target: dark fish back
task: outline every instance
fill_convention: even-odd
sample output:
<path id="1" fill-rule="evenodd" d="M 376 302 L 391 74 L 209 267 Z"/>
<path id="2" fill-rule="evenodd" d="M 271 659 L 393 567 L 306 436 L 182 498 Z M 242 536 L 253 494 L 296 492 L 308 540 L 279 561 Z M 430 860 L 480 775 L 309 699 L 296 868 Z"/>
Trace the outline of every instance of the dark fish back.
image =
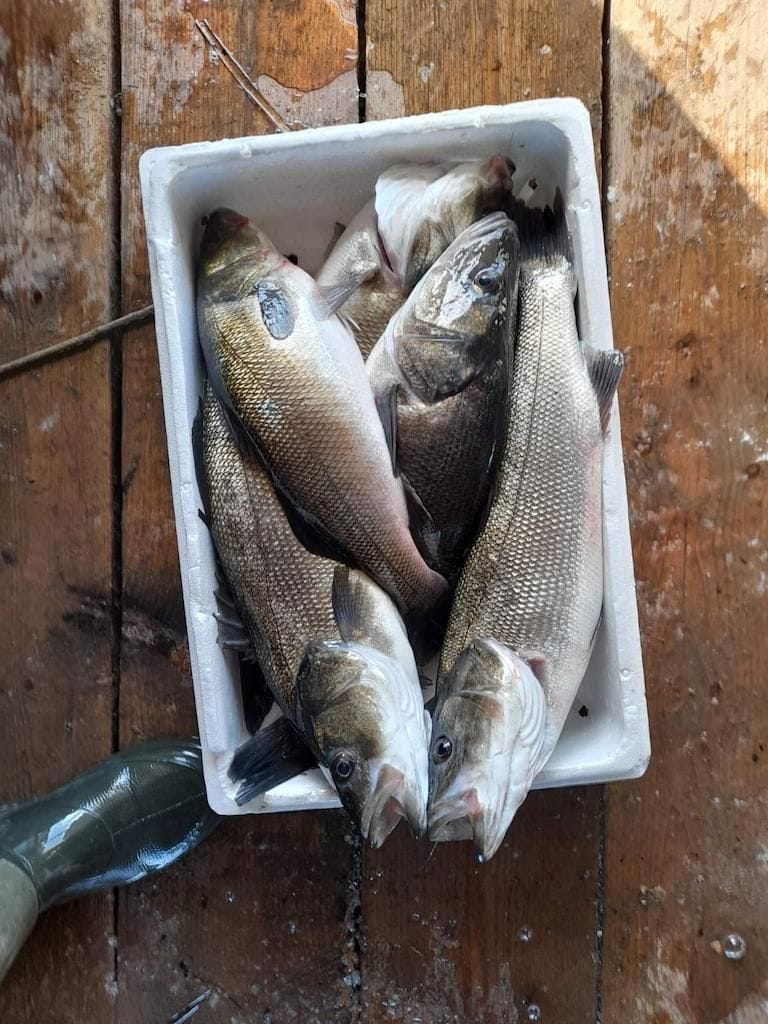
<path id="1" fill-rule="evenodd" d="M 434 404 L 400 402 L 398 408 L 397 453 L 398 468 L 406 477 L 431 517 L 436 529 L 437 543 L 434 552 L 425 554 L 432 568 L 449 578 L 456 576 L 481 526 L 489 501 L 497 446 L 496 441 L 504 408 L 503 397 L 506 380 L 503 363 L 497 360 L 488 372 L 476 377 L 465 389 Z"/>

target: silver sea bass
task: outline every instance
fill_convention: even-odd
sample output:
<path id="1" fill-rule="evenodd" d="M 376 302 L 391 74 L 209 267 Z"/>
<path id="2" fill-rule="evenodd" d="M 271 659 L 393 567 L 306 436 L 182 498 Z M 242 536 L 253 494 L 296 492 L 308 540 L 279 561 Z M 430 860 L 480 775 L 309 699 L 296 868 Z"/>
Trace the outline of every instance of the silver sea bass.
<path id="1" fill-rule="evenodd" d="M 560 194 L 554 212 L 513 208 L 520 229 L 522 256 L 519 290 L 519 321 L 509 390 L 506 435 L 493 502 L 486 523 L 472 549 L 459 582 L 441 656 L 430 765 L 430 835 L 433 840 L 473 837 L 481 861 L 493 856 L 534 779 L 551 755 L 588 664 L 603 601 L 602 508 L 601 504 L 603 443 L 613 397 L 624 364 L 620 352 L 594 350 L 579 339 L 574 308 L 576 281 Z"/>

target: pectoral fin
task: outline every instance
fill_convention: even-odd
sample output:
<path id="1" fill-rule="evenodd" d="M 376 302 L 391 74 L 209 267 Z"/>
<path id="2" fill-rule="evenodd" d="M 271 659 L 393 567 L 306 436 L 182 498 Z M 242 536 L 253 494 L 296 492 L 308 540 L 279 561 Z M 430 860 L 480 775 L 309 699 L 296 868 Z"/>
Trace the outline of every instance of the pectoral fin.
<path id="1" fill-rule="evenodd" d="M 422 556 L 433 569 L 437 566 L 439 559 L 439 548 L 441 537 L 441 532 L 435 524 L 432 517 L 408 479 L 401 474 L 409 520 L 410 530 L 416 544 Z"/>
<path id="2" fill-rule="evenodd" d="M 356 275 L 351 275 L 333 284 L 325 285 L 318 285 L 312 299 L 312 309 L 317 320 L 327 320 L 339 311 L 351 297 L 371 276 L 370 271 Z"/>
<path id="3" fill-rule="evenodd" d="M 389 597 L 362 572 L 340 565 L 335 569 L 332 590 L 332 602 L 334 613 L 341 637 L 346 643 L 357 643 L 373 647 L 398 660 L 404 645 L 408 643 L 404 624 Z"/>

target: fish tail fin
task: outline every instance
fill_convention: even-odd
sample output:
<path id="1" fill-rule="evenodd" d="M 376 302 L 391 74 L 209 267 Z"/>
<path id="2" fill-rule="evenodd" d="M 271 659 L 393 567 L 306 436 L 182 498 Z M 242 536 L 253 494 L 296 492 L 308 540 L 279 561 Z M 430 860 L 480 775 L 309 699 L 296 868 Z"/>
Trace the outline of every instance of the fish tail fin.
<path id="1" fill-rule="evenodd" d="M 240 807 L 278 785 L 315 766 L 316 759 L 287 718 L 283 717 L 246 740 L 236 751 L 229 768 L 228 774 L 232 782 L 239 784 L 235 798 Z"/>
<path id="2" fill-rule="evenodd" d="M 409 581 L 403 603 L 405 612 L 420 615 L 433 615 L 437 609 L 442 608 L 450 590 L 449 583 L 442 574 L 430 568 L 414 542 L 414 553 L 418 559 L 420 572 L 417 581 Z"/>
<path id="3" fill-rule="evenodd" d="M 556 263 L 564 257 L 570 263 L 574 262 L 570 235 L 567 227 L 563 197 L 558 187 L 551 207 L 535 208 L 514 197 L 510 198 L 507 203 L 507 213 L 517 226 L 520 242 L 522 261 L 549 264 Z"/>

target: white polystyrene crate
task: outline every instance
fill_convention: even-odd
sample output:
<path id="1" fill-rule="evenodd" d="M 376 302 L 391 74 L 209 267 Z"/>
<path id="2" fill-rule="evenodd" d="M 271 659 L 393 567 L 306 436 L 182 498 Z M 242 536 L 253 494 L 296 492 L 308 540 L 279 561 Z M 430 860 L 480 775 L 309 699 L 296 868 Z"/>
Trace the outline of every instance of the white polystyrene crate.
<path id="1" fill-rule="evenodd" d="M 218 206 L 229 206 L 251 217 L 284 253 L 296 253 L 302 268 L 315 273 L 337 222 L 347 223 L 372 194 L 378 174 L 393 163 L 476 158 L 503 152 L 516 163 L 515 187 L 534 178 L 538 185 L 531 202 L 550 201 L 556 185 L 563 191 L 578 277 L 578 315 L 581 334 L 603 348 L 613 346 L 600 206 L 589 115 L 579 100 L 559 98 L 272 135 L 151 150 L 141 157 L 140 167 L 179 554 L 194 686 L 210 806 L 222 814 L 333 807 L 339 802 L 319 770 L 312 770 L 238 809 L 226 772 L 233 752 L 247 736 L 243 718 L 237 661 L 217 646 L 214 613 L 214 554 L 208 530 L 198 517 L 199 504 L 190 435 L 203 380 L 203 364 L 198 345 L 195 306 L 195 270 L 201 218 Z M 618 415 L 615 408 L 604 459 L 605 610 L 593 657 L 556 750 L 535 783 L 536 788 L 634 778 L 645 770 L 650 750 Z M 588 717 L 577 714 L 586 705 Z"/>

